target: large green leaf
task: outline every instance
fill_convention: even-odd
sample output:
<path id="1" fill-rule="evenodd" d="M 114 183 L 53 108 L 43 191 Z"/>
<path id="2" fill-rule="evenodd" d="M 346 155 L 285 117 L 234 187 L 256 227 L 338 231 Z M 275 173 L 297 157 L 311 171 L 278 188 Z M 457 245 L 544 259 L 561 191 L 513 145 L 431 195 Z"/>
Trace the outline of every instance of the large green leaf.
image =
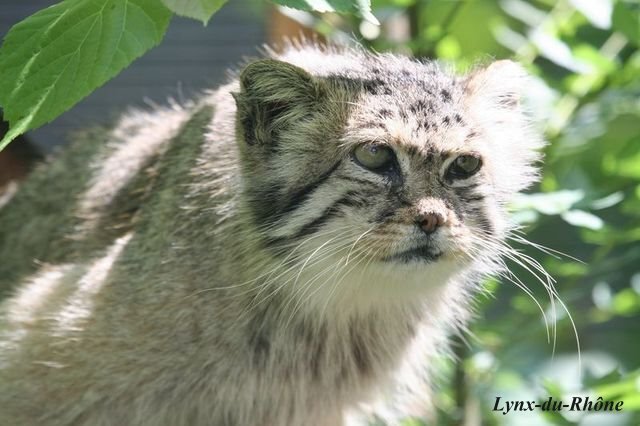
<path id="1" fill-rule="evenodd" d="M 0 143 L 0 150 L 18 135 L 52 120 L 124 69 L 134 60 L 162 41 L 172 13 L 156 0 L 67 0 L 42 10 L 14 26 L 7 35 L 0 51 L 0 104 L 4 109 L 4 117 L 11 123 L 11 129 Z"/>
<path id="2" fill-rule="evenodd" d="M 335 12 L 349 14 L 355 14 L 376 25 L 380 23 L 371 12 L 371 0 L 270 0 L 275 3 L 300 10 L 322 12 Z"/>
<path id="3" fill-rule="evenodd" d="M 196 19 L 201 21 L 206 24 L 215 12 L 217 12 L 228 0 L 162 0 L 162 3 L 166 6 L 173 12 L 178 15 Z"/>

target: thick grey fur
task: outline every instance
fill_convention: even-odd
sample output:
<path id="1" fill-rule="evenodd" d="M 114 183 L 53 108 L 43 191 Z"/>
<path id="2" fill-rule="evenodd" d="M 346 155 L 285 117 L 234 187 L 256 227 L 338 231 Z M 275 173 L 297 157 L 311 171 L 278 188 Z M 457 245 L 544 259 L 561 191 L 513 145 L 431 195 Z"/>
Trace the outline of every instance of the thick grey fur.
<path id="1" fill-rule="evenodd" d="M 457 77 L 433 63 L 393 55 L 313 46 L 291 46 L 283 53 L 249 63 L 230 83 L 188 105 L 127 112 L 112 130 L 96 129 L 85 133 L 55 159 L 40 167 L 0 208 L 0 289 L 8 296 L 0 307 L 0 425 L 87 425 L 354 425 L 376 416 L 394 425 L 404 416 L 429 414 L 430 358 L 446 350 L 446 334 L 465 325 L 472 296 L 482 277 L 500 270 L 498 246 L 510 229 L 505 206 L 514 194 L 534 181 L 539 139 L 530 132 L 517 100 L 524 73 L 513 63 L 501 61 Z M 393 149 L 397 163 L 389 173 L 375 173 L 359 165 L 352 155 L 357 145 L 380 143 Z M 458 155 L 481 155 L 483 168 L 469 179 L 450 180 L 445 172 Z M 427 237 L 417 224 L 427 214 L 438 214 L 444 225 Z"/>

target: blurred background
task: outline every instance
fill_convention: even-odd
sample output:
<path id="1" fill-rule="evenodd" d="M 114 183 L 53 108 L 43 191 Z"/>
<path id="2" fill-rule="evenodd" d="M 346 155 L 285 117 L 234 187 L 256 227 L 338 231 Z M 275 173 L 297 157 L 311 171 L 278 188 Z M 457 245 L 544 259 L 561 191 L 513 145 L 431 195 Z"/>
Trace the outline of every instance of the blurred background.
<path id="1" fill-rule="evenodd" d="M 407 425 L 570 425 L 591 426 L 640 425 L 640 2 L 608 0 L 491 0 L 465 1 L 407 0 L 373 0 L 373 12 L 380 22 L 380 27 L 356 18 L 329 14 L 321 15 L 273 6 L 258 0 L 231 0 L 205 27 L 196 21 L 174 18 L 164 43 L 54 122 L 25 136 L 36 148 L 25 152 L 26 141 L 15 141 L 0 157 L 0 171 L 23 174 L 29 159 L 49 152 L 57 145 L 63 144 L 71 130 L 112 119 L 127 106 L 166 102 L 169 96 L 179 101 L 222 81 L 228 68 L 257 53 L 256 47 L 265 42 L 277 43 L 284 36 L 313 35 L 338 44 L 359 43 L 378 51 L 391 51 L 450 63 L 461 72 L 479 62 L 509 57 L 523 64 L 534 77 L 525 104 L 548 141 L 541 183 L 512 204 L 513 216 L 523 229 L 511 242 L 523 255 L 510 264 L 514 277 L 486 283 L 488 293 L 477 298 L 477 317 L 466 334 L 454 338 L 455 358 L 439 359 L 437 418 L 408 420 Z M 504 414 L 492 411 L 497 395 L 504 400 L 545 400 L 550 396 L 568 402 L 573 395 L 625 402 L 621 413 L 532 412 Z M 52 1 L 26 0 L 1 5 L 0 36 L 14 24 Z M 542 267 L 554 278 L 557 295 L 553 304 L 547 290 L 549 286 Z"/>

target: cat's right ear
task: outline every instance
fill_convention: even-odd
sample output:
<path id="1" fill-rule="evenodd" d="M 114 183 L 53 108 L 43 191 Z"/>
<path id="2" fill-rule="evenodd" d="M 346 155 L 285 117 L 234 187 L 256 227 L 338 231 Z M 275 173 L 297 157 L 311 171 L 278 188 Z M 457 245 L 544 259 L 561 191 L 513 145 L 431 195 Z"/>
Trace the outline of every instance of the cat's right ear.
<path id="1" fill-rule="evenodd" d="M 303 120 L 315 111 L 323 94 L 323 88 L 321 82 L 302 69 L 291 64 L 273 59 L 265 59 L 251 63 L 244 68 L 240 75 L 240 92 L 234 95 L 237 107 L 237 119 L 247 144 L 265 144 L 272 145 L 277 143 L 281 132 L 298 122 Z"/>

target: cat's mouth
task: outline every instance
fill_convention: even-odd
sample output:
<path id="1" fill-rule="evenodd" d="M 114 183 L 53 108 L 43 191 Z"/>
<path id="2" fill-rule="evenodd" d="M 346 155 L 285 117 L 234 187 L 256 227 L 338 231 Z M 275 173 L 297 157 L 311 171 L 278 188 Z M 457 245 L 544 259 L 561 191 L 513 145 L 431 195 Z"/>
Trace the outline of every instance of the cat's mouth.
<path id="1" fill-rule="evenodd" d="M 415 262 L 420 262 L 427 263 L 434 262 L 444 254 L 441 250 L 434 249 L 429 243 L 412 249 L 400 252 L 387 257 L 383 260 L 389 262 L 410 263 Z"/>

